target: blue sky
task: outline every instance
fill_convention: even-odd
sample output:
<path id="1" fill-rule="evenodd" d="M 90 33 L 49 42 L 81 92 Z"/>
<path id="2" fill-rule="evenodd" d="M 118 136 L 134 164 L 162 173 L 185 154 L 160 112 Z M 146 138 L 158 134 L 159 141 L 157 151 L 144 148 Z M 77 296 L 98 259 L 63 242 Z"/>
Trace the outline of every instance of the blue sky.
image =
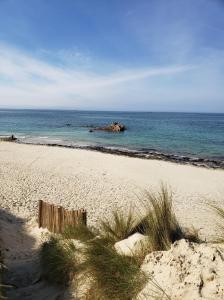
<path id="1" fill-rule="evenodd" d="M 175 111 L 224 112 L 224 0 L 107 0 L 0 0 L 0 106 L 22 108 L 60 108 L 110 110 Z"/>

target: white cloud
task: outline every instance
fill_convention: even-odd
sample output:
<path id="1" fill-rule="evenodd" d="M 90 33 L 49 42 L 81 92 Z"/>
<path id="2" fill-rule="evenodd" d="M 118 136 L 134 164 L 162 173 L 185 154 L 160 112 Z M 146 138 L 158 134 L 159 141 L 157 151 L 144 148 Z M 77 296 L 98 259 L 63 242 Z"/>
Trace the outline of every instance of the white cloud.
<path id="1" fill-rule="evenodd" d="M 70 68 L 66 65 L 60 67 L 39 58 L 5 45 L 0 45 L 0 106 L 15 107 L 59 107 L 79 109 L 132 110 L 200 110 L 200 107 L 206 111 L 224 110 L 222 96 L 224 92 L 222 81 L 223 75 L 220 65 L 220 61 L 217 57 L 204 61 L 200 61 L 197 66 L 185 65 L 177 65 L 139 69 L 128 69 L 120 68 L 115 72 L 107 71 L 102 75 L 99 71 L 91 72 L 77 65 Z"/>
<path id="2" fill-rule="evenodd" d="M 85 71 L 78 67 L 69 68 L 67 67 L 59 67 L 12 48 L 4 45 L 0 45 L 0 105 L 8 105 L 22 106 L 26 105 L 43 106 L 55 106 L 55 105 L 75 107 L 79 108 L 83 106 L 88 106 L 92 107 L 100 105 L 99 100 L 103 96 L 111 100 L 111 95 L 116 96 L 114 92 L 119 90 L 118 94 L 128 95 L 132 85 L 150 78 L 155 77 L 168 76 L 188 71 L 193 67 L 187 66 L 173 66 L 153 68 L 137 69 L 130 70 L 124 69 L 112 73 L 108 71 L 107 75 L 102 75 L 96 72 Z M 108 103 L 108 106 L 112 105 L 114 103 Z M 116 104 L 117 99 L 113 100 Z"/>

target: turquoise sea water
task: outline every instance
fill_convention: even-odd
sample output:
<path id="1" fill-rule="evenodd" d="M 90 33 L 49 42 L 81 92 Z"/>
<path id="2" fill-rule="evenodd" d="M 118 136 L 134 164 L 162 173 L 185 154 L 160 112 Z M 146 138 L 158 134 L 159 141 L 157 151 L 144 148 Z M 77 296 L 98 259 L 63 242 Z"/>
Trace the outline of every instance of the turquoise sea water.
<path id="1" fill-rule="evenodd" d="M 80 111 L 33 110 L 0 110 L 0 135 L 16 134 L 20 141 L 45 144 L 55 144 L 72 146 L 95 146 L 108 147 L 112 149 L 121 149 L 129 151 L 157 151 L 163 153 L 182 156 L 206 158 L 224 161 L 224 114 L 175 113 L 137 112 L 102 112 Z M 127 126 L 127 131 L 120 133 L 110 133 L 101 131 L 89 132 L 89 126 L 97 127 L 106 125 L 114 121 L 123 123 Z"/>

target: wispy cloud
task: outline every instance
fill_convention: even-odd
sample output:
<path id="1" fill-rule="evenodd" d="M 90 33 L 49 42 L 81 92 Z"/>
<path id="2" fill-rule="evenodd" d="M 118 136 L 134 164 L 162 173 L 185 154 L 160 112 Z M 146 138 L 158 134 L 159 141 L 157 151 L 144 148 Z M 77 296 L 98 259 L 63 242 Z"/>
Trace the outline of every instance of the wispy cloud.
<path id="1" fill-rule="evenodd" d="M 150 83 L 150 78 L 174 76 L 178 74 L 187 72 L 193 68 L 192 66 L 180 66 L 176 65 L 170 66 L 139 69 L 126 69 L 120 68 L 115 72 L 108 71 L 106 75 L 102 75 L 97 72 L 86 71 L 76 65 L 71 68 L 66 67 L 60 67 L 40 59 L 38 59 L 28 54 L 5 45 L 0 45 L 0 105 L 9 104 L 19 106 L 35 105 L 38 106 L 67 106 L 81 108 L 89 105 L 89 107 L 100 106 L 99 100 L 102 99 L 102 95 L 108 99 L 113 95 L 115 104 L 117 100 L 113 91 L 119 90 L 119 94 L 129 95 L 136 83 L 140 84 L 146 80 Z"/>

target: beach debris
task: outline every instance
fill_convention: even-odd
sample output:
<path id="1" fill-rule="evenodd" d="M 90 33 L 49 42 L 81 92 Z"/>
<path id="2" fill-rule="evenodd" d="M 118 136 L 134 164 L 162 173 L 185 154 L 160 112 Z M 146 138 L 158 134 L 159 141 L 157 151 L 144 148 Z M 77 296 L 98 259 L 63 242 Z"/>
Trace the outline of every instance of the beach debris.
<path id="1" fill-rule="evenodd" d="M 149 245 L 147 236 L 145 236 L 139 233 L 135 233 L 126 239 L 116 242 L 114 246 L 117 252 L 122 255 L 131 256 L 137 255 L 149 247 L 147 246 Z"/>
<path id="2" fill-rule="evenodd" d="M 106 126 L 93 128 L 88 131 L 91 132 L 99 130 L 103 131 L 116 132 L 122 132 L 126 130 L 127 129 L 124 124 L 116 122 L 115 122 L 111 123 L 112 124 Z"/>

